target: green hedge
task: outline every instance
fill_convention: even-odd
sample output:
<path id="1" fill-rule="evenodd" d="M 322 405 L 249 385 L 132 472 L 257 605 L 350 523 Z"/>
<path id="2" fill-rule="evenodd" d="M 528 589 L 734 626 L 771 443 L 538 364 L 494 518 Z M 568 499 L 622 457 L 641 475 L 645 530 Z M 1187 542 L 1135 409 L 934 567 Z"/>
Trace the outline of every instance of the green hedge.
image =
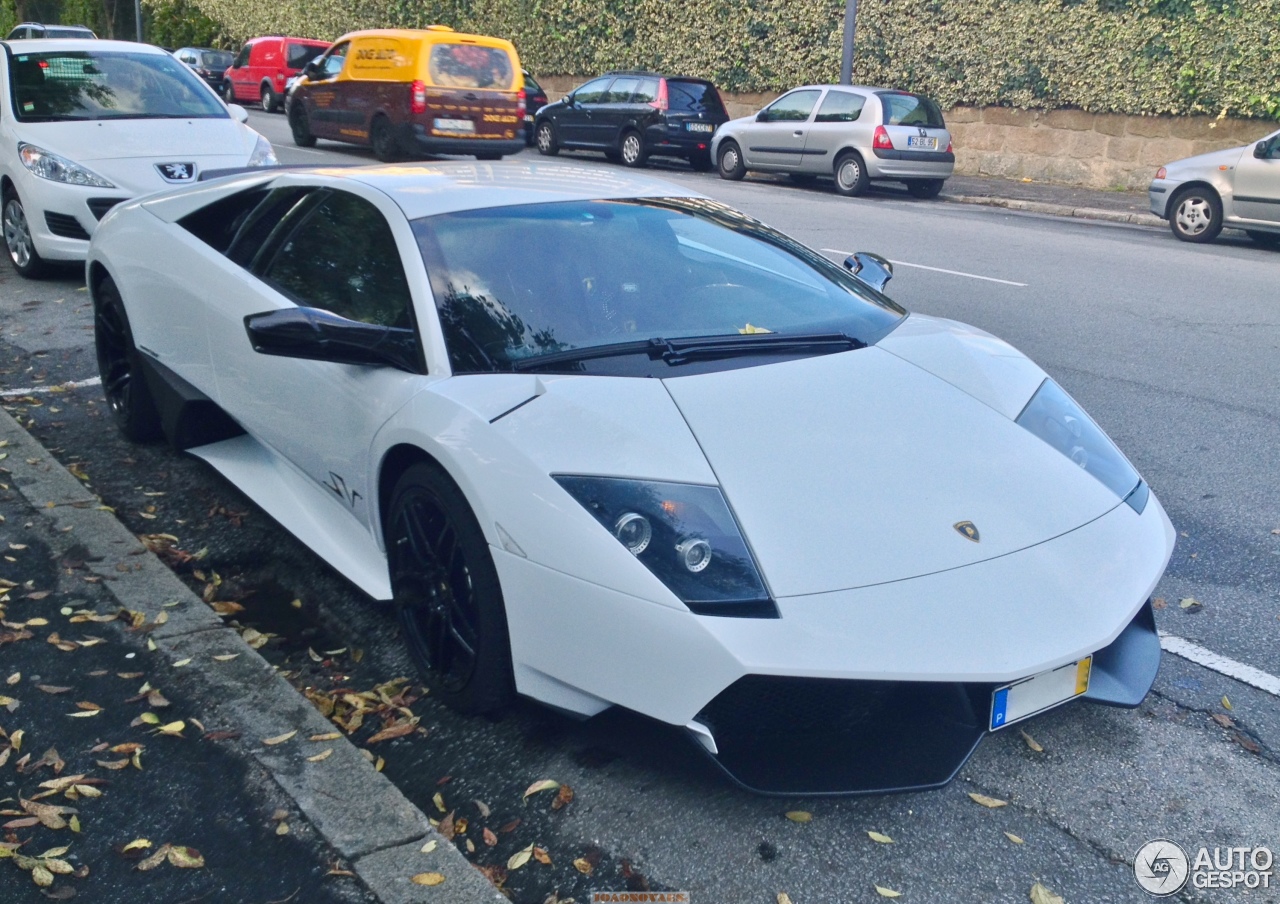
<path id="1" fill-rule="evenodd" d="M 1201 113 L 1280 119 L 1280 0 L 860 0 L 855 80 L 930 92 L 944 105 L 1001 105 L 1046 109 L 1065 107 L 1134 114 Z M 193 0 L 235 38 L 277 32 L 333 38 L 354 28 L 437 23 L 510 37 L 533 72 L 587 76 L 611 67 L 652 67 L 709 77 L 728 91 L 778 91 L 798 83 L 835 81 L 839 68 L 844 0 L 594 0 L 299 0 L 277 5 L 257 0 Z"/>

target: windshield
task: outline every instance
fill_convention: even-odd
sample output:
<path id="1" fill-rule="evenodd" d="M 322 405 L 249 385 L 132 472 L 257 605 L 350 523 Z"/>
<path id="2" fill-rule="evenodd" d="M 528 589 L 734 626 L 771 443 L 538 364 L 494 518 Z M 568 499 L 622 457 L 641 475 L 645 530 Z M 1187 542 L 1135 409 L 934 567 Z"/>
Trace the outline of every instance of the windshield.
<path id="1" fill-rule="evenodd" d="M 859 282 L 840 266 L 736 211 L 710 200 L 684 198 L 548 203 L 456 212 L 416 220 L 413 224 L 425 262 L 455 373 L 492 372 L 530 366 L 542 354 L 562 358 L 567 350 L 705 336 L 749 337 L 754 334 L 842 334 L 869 344 L 893 328 L 906 311 Z M 515 253 L 531 247 L 539 249 L 535 254 Z"/>
<path id="2" fill-rule="evenodd" d="M 17 120 L 26 122 L 161 118 L 228 118 L 228 111 L 190 70 L 168 54 L 81 50 L 40 53 L 10 53 L 11 99 Z"/>
<path id="3" fill-rule="evenodd" d="M 200 67 L 212 70 L 224 70 L 231 66 L 233 56 L 230 52 L 224 51 L 205 51 L 200 54 Z"/>
<path id="4" fill-rule="evenodd" d="M 295 43 L 290 42 L 286 46 L 287 59 L 286 64 L 287 68 L 301 70 L 312 60 L 318 57 L 328 49 L 328 45 L 315 45 Z"/>
<path id="5" fill-rule="evenodd" d="M 670 110 L 684 112 L 704 112 L 716 114 L 723 111 L 723 106 L 717 91 L 712 85 L 703 82 L 667 79 Z"/>
<path id="6" fill-rule="evenodd" d="M 926 97 L 911 94 L 894 92 L 883 92 L 878 95 L 884 108 L 884 125 L 923 126 L 929 128 L 945 128 L 942 113 L 934 101 Z"/>

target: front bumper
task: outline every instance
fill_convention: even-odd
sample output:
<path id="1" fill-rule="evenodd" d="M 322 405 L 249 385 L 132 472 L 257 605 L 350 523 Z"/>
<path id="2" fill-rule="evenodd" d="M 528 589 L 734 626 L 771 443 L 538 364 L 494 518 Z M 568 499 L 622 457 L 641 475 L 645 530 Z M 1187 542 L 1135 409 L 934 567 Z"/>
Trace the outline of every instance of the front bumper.
<path id="1" fill-rule="evenodd" d="M 85 260 L 91 237 L 99 221 L 113 205 L 130 199 L 118 189 L 105 189 L 63 184 L 39 178 L 24 172 L 14 182 L 24 208 L 37 252 L 47 260 L 76 261 Z"/>
<path id="2" fill-rule="evenodd" d="M 1169 216 L 1168 204 L 1179 183 L 1164 179 L 1157 179 L 1152 181 L 1148 190 L 1150 211 L 1155 215 L 1167 220 Z"/>

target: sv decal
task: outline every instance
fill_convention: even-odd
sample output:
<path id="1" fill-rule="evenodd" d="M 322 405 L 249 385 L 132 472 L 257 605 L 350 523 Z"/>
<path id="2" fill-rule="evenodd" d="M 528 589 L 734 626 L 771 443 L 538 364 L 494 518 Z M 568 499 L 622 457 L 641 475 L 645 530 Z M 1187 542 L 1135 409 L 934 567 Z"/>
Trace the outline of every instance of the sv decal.
<path id="1" fill-rule="evenodd" d="M 359 492 L 347 486 L 343 477 L 330 470 L 329 481 L 323 485 L 354 510 L 356 500 L 363 498 Z"/>

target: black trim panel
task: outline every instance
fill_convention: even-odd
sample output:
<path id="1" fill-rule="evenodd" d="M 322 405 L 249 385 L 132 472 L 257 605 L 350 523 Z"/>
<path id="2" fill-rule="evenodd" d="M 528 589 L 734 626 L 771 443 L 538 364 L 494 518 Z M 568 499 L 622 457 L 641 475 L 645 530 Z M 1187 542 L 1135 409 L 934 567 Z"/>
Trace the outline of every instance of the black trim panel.
<path id="1" fill-rule="evenodd" d="M 872 148 L 875 156 L 881 159 L 938 163 L 954 163 L 955 159 L 954 153 L 943 151 L 908 151 L 892 149 Z"/>
<path id="2" fill-rule="evenodd" d="M 1167 192 L 1167 188 L 1163 187 L 1150 186 L 1148 190 L 1152 193 L 1162 194 Z"/>
<path id="3" fill-rule="evenodd" d="M 245 433 L 244 429 L 209 398 L 173 371 L 152 357 L 144 354 L 139 355 L 147 385 L 156 401 L 160 413 L 162 428 L 167 439 L 175 449 L 183 450 L 231 438 Z"/>
<path id="4" fill-rule="evenodd" d="M 1271 198 L 1249 197 L 1236 195 L 1233 199 L 1237 202 L 1268 204 L 1275 204 L 1280 205 L 1280 198 Z"/>
<path id="5" fill-rule="evenodd" d="M 758 147 L 754 146 L 749 148 L 750 151 L 762 153 L 772 153 L 794 155 L 800 156 L 807 155 L 822 156 L 827 154 L 828 152 L 824 150 L 810 149 L 804 148 L 800 149 L 776 147 Z"/>
<path id="6" fill-rule="evenodd" d="M 47 211 L 45 215 L 46 226 L 53 235 L 65 238 L 87 241 L 91 238 L 75 216 Z"/>

